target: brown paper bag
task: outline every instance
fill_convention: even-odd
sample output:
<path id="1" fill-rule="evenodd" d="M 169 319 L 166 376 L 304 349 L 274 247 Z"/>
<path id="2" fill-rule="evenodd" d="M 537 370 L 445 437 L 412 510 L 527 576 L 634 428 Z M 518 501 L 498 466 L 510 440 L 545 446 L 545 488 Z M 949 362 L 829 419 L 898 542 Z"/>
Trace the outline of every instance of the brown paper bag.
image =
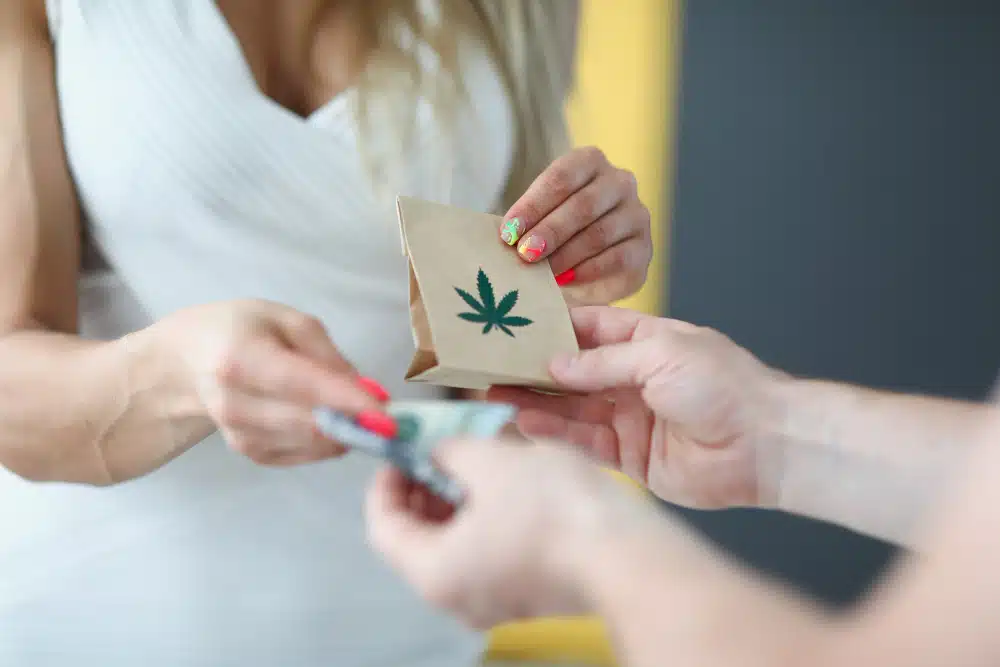
<path id="1" fill-rule="evenodd" d="M 566 303 L 546 260 L 528 265 L 499 240 L 500 217 L 405 197 L 397 197 L 397 209 L 404 251 L 409 261 L 409 293 L 412 330 L 417 350 L 405 378 L 410 381 L 463 389 L 485 389 L 492 385 L 514 385 L 546 390 L 556 389 L 547 370 L 554 355 L 579 351 Z"/>

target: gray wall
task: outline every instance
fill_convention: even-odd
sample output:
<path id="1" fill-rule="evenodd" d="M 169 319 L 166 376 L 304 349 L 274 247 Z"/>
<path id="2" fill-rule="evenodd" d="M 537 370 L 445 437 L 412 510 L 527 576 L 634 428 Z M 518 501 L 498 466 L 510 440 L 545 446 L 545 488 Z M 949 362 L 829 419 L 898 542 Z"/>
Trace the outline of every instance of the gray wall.
<path id="1" fill-rule="evenodd" d="M 1000 2 L 955 0 L 687 0 L 676 207 L 671 240 L 670 315 L 719 328 L 768 361 L 793 372 L 892 388 L 978 398 L 989 389 L 1000 365 Z M 773 514 L 733 512 L 689 516 L 711 536 L 760 567 L 784 577 L 832 602 L 846 602 L 863 590 L 891 556 L 887 546 L 829 527 Z"/>

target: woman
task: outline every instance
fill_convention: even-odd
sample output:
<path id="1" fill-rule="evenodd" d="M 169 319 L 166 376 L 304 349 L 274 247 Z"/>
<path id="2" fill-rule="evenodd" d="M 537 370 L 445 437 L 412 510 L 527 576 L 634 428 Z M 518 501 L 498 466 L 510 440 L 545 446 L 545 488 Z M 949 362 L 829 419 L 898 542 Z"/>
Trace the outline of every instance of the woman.
<path id="1" fill-rule="evenodd" d="M 553 377 L 574 396 L 553 397 L 506 389 L 494 393 L 521 406 L 518 426 L 530 435 L 557 437 L 622 470 L 666 500 L 705 509 L 739 506 L 774 508 L 829 521 L 916 549 L 920 554 L 855 609 L 834 615 L 734 567 L 679 521 L 630 494 L 573 450 L 546 444 L 452 441 L 438 451 L 441 465 L 466 489 L 467 502 L 457 513 L 387 469 L 370 489 L 368 515 L 372 541 L 423 595 L 475 627 L 538 614 L 598 612 L 610 623 L 623 664 L 637 666 L 876 665 L 994 666 L 1000 658 L 996 564 L 1000 554 L 996 526 L 1000 513 L 1000 407 L 898 395 L 831 383 L 795 379 L 771 369 L 715 331 L 611 308 L 584 308 L 573 311 L 579 338 L 588 351 L 552 364 Z"/>
<path id="2" fill-rule="evenodd" d="M 548 256 L 571 300 L 607 302 L 641 285 L 650 256 L 648 214 L 636 197 L 634 180 L 591 149 L 559 155 L 566 140 L 561 110 L 570 80 L 576 3 L 259 0 L 11 0 L 0 7 L 0 297 L 0 461 L 7 470 L 0 479 L 0 663 L 22 665 L 468 665 L 481 649 L 481 640 L 429 611 L 371 556 L 363 540 L 361 488 L 373 468 L 315 433 L 308 410 L 319 403 L 353 414 L 375 431 L 393 427 L 378 407 L 389 397 L 432 397 L 436 391 L 400 382 L 411 353 L 405 263 L 400 253 L 392 197 L 396 192 L 507 214 L 502 234 L 528 262 Z"/>

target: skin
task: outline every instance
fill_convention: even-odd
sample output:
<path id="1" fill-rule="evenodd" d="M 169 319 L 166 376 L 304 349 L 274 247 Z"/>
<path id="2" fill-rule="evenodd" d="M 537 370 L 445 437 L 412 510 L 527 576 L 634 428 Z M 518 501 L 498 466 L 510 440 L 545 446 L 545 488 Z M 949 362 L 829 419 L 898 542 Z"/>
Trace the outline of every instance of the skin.
<path id="1" fill-rule="evenodd" d="M 572 269 L 574 279 L 564 292 L 572 303 L 608 304 L 617 299 L 618 295 L 635 293 L 645 281 L 647 268 L 652 258 L 649 211 L 639 200 L 635 175 L 611 164 L 600 150 L 594 147 L 582 147 L 557 159 L 528 189 L 506 214 L 504 221 L 519 220 L 522 243 L 532 243 L 540 239 L 545 250 L 534 261 L 548 259 L 554 273 L 561 276 Z"/>
<path id="2" fill-rule="evenodd" d="M 0 424 L 0 464 L 27 479 L 109 485 L 149 473 L 219 429 L 234 449 L 263 465 L 299 464 L 340 456 L 344 449 L 316 433 L 309 410 L 320 403 L 352 415 L 380 410 L 381 395 L 360 383 L 351 362 L 342 356 L 322 323 L 314 316 L 275 303 L 252 301 L 212 303 L 178 312 L 140 331 L 112 341 L 86 341 L 77 336 L 78 307 L 76 293 L 81 245 L 80 207 L 62 147 L 53 72 L 54 65 L 43 0 L 13 0 L 0 4 Z M 259 0 L 220 2 L 264 94 L 296 113 L 307 114 L 354 81 L 351 65 L 366 46 L 351 38 L 351 13 L 340 5 L 304 0 L 276 3 Z M 621 297 L 645 276 L 647 262 L 610 262 L 606 273 L 593 272 L 591 285 L 607 299 Z M 563 178 L 594 183 L 593 151 L 583 164 L 570 157 L 552 168 Z M 648 241 L 648 214 L 629 198 L 631 215 L 621 223 Z M 562 200 L 541 186 L 519 203 L 542 210 Z M 575 221 L 577 232 L 564 240 L 568 246 L 600 218 Z M 314 43 L 303 46 L 315 17 L 323 16 Z M 650 254 L 631 250 L 637 261 Z"/>
<path id="3" fill-rule="evenodd" d="M 1000 518 L 1000 407 L 894 395 L 835 384 L 795 379 L 768 367 L 715 331 L 610 308 L 579 308 L 572 313 L 585 351 L 553 363 L 553 376 L 567 389 L 587 394 L 553 399 L 507 389 L 493 394 L 525 405 L 518 425 L 536 437 L 533 444 L 498 441 L 448 443 L 440 449 L 440 464 L 466 487 L 467 501 L 457 513 L 388 470 L 382 471 L 368 492 L 368 521 L 371 542 L 425 598 L 476 627 L 548 613 L 598 613 L 608 621 L 624 665 L 814 665 L 834 667 L 862 664 L 986 666 L 1000 660 L 1000 583 L 995 576 L 1000 540 L 992 527 Z M 681 522 L 625 490 L 593 465 L 594 457 L 629 473 L 664 499 L 704 508 L 744 505 L 770 507 L 821 518 L 909 544 L 920 556 L 902 560 L 883 584 L 855 608 L 838 615 L 741 569 Z M 541 432 L 561 438 L 561 445 L 537 436 Z"/>
<path id="4" fill-rule="evenodd" d="M 739 506 L 778 509 L 836 523 L 891 541 L 912 545 L 913 528 L 954 472 L 987 411 L 981 404 L 899 395 L 826 382 L 796 379 L 767 366 L 715 330 L 622 309 L 595 307 L 574 309 L 572 316 L 584 352 L 578 357 L 555 360 L 551 370 L 556 380 L 579 396 L 551 397 L 514 389 L 495 389 L 490 397 L 519 406 L 518 426 L 529 435 L 574 442 L 600 462 L 619 469 L 670 502 L 701 509 L 717 509 Z"/>

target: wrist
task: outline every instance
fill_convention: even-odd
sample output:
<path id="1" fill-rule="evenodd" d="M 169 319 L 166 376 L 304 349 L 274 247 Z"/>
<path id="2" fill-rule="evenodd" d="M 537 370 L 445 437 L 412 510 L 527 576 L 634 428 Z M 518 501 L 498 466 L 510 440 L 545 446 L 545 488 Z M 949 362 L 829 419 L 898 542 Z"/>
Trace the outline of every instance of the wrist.
<path id="1" fill-rule="evenodd" d="M 132 398 L 140 398 L 156 408 L 163 418 L 173 421 L 209 420 L 208 412 L 200 393 L 197 379 L 181 351 L 177 349 L 177 338 L 156 325 L 127 335 L 118 341 L 123 354 L 128 358 L 128 388 Z"/>
<path id="2" fill-rule="evenodd" d="M 123 382 L 119 404 L 119 415 L 101 445 L 106 466 L 113 481 L 127 480 L 143 474 L 178 455 L 213 432 L 215 428 L 200 397 L 193 377 L 178 353 L 174 342 L 154 325 L 111 342 L 111 352 L 122 364 Z"/>
<path id="3" fill-rule="evenodd" d="M 596 592 L 602 589 L 602 582 L 618 576 L 621 562 L 618 555 L 622 548 L 630 549 L 629 545 L 644 544 L 658 529 L 660 514 L 645 494 L 635 492 L 603 470 L 595 469 L 595 474 L 588 488 L 566 497 L 567 512 L 549 558 L 551 571 L 563 581 L 563 585 L 572 595 L 579 613 L 594 613 L 600 604 Z"/>
<path id="4" fill-rule="evenodd" d="M 853 389 L 823 381 L 787 378 L 773 385 L 771 408 L 761 435 L 762 450 L 766 452 L 763 459 L 770 468 L 774 493 L 773 509 L 820 518 L 814 511 L 818 498 L 843 485 L 832 482 L 845 472 L 841 468 L 846 462 L 834 453 L 834 443 L 843 437 L 843 426 L 857 412 L 859 395 Z"/>
<path id="5" fill-rule="evenodd" d="M 782 485 L 787 474 L 788 458 L 788 424 L 795 419 L 795 415 L 800 409 L 799 403 L 803 387 L 801 380 L 781 371 L 771 370 L 763 384 L 759 403 L 755 406 L 749 435 L 755 455 L 758 486 L 757 506 L 764 509 L 779 509 Z"/>

